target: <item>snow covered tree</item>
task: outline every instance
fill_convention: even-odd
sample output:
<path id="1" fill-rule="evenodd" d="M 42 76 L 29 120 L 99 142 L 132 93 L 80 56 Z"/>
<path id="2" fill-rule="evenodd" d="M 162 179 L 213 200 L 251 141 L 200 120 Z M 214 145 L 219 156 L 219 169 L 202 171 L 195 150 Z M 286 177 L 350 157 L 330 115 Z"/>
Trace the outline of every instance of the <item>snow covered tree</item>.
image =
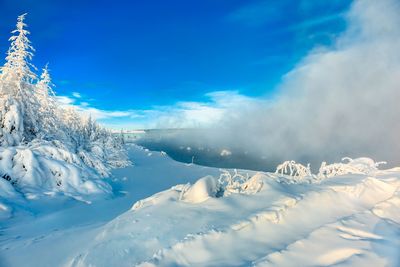
<path id="1" fill-rule="evenodd" d="M 53 86 L 48 68 L 48 64 L 46 64 L 42 71 L 39 82 L 36 84 L 36 88 L 34 92 L 35 97 L 38 105 L 38 111 L 40 115 L 38 118 L 38 124 L 41 130 L 39 135 L 41 135 L 40 138 L 49 139 L 54 138 L 54 136 L 58 134 L 59 128 L 59 119 L 57 115 L 57 105 L 54 93 L 52 87 Z"/>
<path id="2" fill-rule="evenodd" d="M 68 106 L 64 108 L 63 108 L 58 112 L 61 116 L 60 118 L 62 122 L 62 126 L 63 131 L 67 136 L 69 142 L 72 147 L 71 148 L 76 152 L 78 152 L 82 142 L 82 120 L 76 110 L 77 109 L 72 106 Z"/>
<path id="3" fill-rule="evenodd" d="M 27 36 L 31 33 L 24 28 L 27 26 L 24 22 L 26 14 L 24 14 L 19 16 L 17 20 L 16 29 L 12 31 L 13 36 L 10 37 L 11 45 L 7 53 L 5 65 L 1 69 L 1 78 L 3 82 L 1 89 L 1 93 L 10 93 L 17 97 L 25 95 L 24 85 L 36 79 L 37 77 L 35 73 L 31 70 L 31 66 L 34 70 L 36 68 L 29 62 L 32 60 L 34 49 L 31 45 L 31 43 Z"/>
<path id="4" fill-rule="evenodd" d="M 22 138 L 28 140 L 32 140 L 38 131 L 37 120 L 37 111 L 38 105 L 35 101 L 33 93 L 34 87 L 32 82 L 38 78 L 31 68 L 36 69 L 30 62 L 33 56 L 33 49 L 27 36 L 30 32 L 25 29 L 26 25 L 24 22 L 26 14 L 24 14 L 18 17 L 16 28 L 12 33 L 13 35 L 9 40 L 11 41 L 11 45 L 7 53 L 5 65 L 1 68 L 0 87 L 0 95 L 4 96 L 9 99 L 6 102 L 15 107 L 9 109 L 16 111 L 11 117 L 23 117 L 18 119 L 23 124 L 18 128 L 12 130 L 16 131 L 22 131 L 17 135 L 22 135 Z M 2 116 L 2 121 L 3 125 L 9 122 Z M 15 103 L 16 100 L 18 104 Z"/>
<path id="5" fill-rule="evenodd" d="M 28 38 L 29 33 L 24 22 L 26 13 L 18 17 L 16 30 L 12 31 L 11 44 L 6 57 L 6 62 L 0 69 L 0 156 L 4 161 L 0 168 L 0 176 L 18 186 L 31 188 L 36 187 L 42 189 L 68 192 L 70 186 L 73 192 L 110 192 L 109 186 L 103 182 L 98 180 L 101 176 L 108 176 L 111 168 L 128 164 L 127 158 L 119 139 L 104 128 L 100 127 L 94 119 L 82 116 L 75 107 L 70 105 L 66 106 L 58 102 L 53 91 L 53 86 L 47 64 L 38 80 L 35 72 L 36 68 L 31 64 L 34 50 Z M 85 184 L 91 188 L 83 188 Z"/>
<path id="6" fill-rule="evenodd" d="M 53 86 L 51 78 L 48 67 L 48 63 L 42 70 L 42 74 L 41 74 L 39 82 L 37 84 L 37 90 L 36 90 L 40 99 L 43 103 L 49 104 L 48 100 L 53 100 L 49 98 L 52 98 L 54 95 L 54 91 L 53 93 L 52 86 Z"/>
<path id="7" fill-rule="evenodd" d="M 121 129 L 120 136 L 120 140 L 121 144 L 125 144 L 125 138 L 123 129 Z"/>

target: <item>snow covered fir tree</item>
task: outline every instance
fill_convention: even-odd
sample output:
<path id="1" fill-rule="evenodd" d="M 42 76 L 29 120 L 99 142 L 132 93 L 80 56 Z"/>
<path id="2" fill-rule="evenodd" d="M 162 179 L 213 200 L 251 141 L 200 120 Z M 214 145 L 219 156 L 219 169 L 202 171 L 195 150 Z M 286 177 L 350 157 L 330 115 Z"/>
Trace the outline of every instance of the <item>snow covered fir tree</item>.
<path id="1" fill-rule="evenodd" d="M 25 21 L 26 13 L 18 17 L 17 25 L 9 40 L 11 44 L 6 57 L 5 64 L 1 67 L 0 81 L 0 176 L 1 190 L 11 192 L 15 190 L 32 198 L 38 197 L 42 194 L 63 194 L 80 199 L 84 196 L 90 196 L 111 192 L 111 187 L 101 178 L 109 176 L 111 168 L 123 166 L 129 164 L 120 139 L 104 128 L 100 127 L 91 117 L 85 117 L 71 106 L 64 106 L 59 103 L 52 89 L 53 86 L 47 64 L 43 69 L 39 77 L 36 72 L 36 68 L 32 63 L 34 49 L 29 41 Z M 4 192 L 0 192 L 0 198 L 5 196 Z"/>

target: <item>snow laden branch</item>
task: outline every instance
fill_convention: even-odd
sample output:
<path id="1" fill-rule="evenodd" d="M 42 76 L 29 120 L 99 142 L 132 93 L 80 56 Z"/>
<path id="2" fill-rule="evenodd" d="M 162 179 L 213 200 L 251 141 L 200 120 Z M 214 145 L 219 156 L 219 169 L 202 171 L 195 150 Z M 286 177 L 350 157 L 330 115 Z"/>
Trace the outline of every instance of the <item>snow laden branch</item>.
<path id="1" fill-rule="evenodd" d="M 109 176 L 111 168 L 129 165 L 121 140 L 105 129 L 99 126 L 93 118 L 88 118 L 80 114 L 71 106 L 65 107 L 58 102 L 55 95 L 48 65 L 43 68 L 40 76 L 36 74 L 37 69 L 31 62 L 34 54 L 34 50 L 28 37 L 29 33 L 25 21 L 26 13 L 17 18 L 16 29 L 12 31 L 11 42 L 4 64 L 0 69 L 0 176 L 6 180 L 18 191 L 26 195 L 39 195 L 45 191 L 69 195 L 78 199 L 92 194 L 111 193 L 111 187 L 100 178 Z"/>

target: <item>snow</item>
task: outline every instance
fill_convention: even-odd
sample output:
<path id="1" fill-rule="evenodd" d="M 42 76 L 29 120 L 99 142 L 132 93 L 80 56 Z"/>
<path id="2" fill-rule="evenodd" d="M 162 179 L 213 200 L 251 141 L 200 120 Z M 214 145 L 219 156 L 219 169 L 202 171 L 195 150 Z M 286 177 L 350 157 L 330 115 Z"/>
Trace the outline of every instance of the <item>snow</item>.
<path id="1" fill-rule="evenodd" d="M 63 266 L 67 267 L 90 266 L 391 266 L 400 266 L 400 167 L 387 170 L 378 169 L 385 162 L 375 162 L 370 158 L 344 159 L 339 163 L 322 163 L 317 174 L 312 173 L 312 168 L 290 160 L 278 165 L 275 173 L 269 173 L 240 170 L 223 170 L 195 165 L 193 156 L 190 165 L 171 160 L 167 153 L 151 151 L 132 144 L 124 145 L 124 132 L 139 138 L 145 131 L 121 131 L 119 135 L 107 131 L 90 118 L 83 117 L 71 106 L 64 107 L 56 101 L 47 65 L 38 79 L 31 61 L 34 50 L 28 38 L 24 15 L 19 16 L 0 78 L 0 266 Z M 229 149 L 221 149 L 220 157 L 228 157 L 233 154 Z M 130 166 L 125 147 L 129 148 L 129 159 L 136 164 Z M 192 151 L 192 146 L 182 146 L 181 150 Z"/>
<path id="2" fill-rule="evenodd" d="M 112 186 L 114 195 L 107 199 L 92 200 L 90 204 L 54 196 L 29 201 L 23 205 L 11 205 L 14 210 L 12 217 L 1 221 L 2 235 L 0 239 L 0 262 L 6 266 L 213 266 L 399 266 L 400 230 L 399 218 L 400 204 L 400 169 L 378 170 L 370 160 L 358 159 L 350 162 L 363 162 L 364 173 L 351 173 L 310 180 L 287 183 L 282 181 L 281 174 L 256 172 L 241 170 L 224 170 L 180 163 L 156 151 L 149 158 L 147 150 L 129 144 L 129 157 L 135 161 L 135 166 L 112 170 L 112 178 L 105 178 Z M 15 195 L 12 187 L 2 186 L 3 194 Z"/>
<path id="3" fill-rule="evenodd" d="M 0 147 L 0 170 L 8 179 L 20 193 L 27 195 L 31 198 L 36 198 L 52 192 L 57 193 L 62 193 L 68 196 L 78 199 L 82 199 L 86 196 L 91 197 L 101 194 L 111 194 L 111 187 L 104 181 L 100 178 L 94 170 L 88 167 L 83 162 L 78 156 L 66 150 L 46 145 L 46 143 L 41 143 L 40 145 L 36 144 L 15 146 L 6 148 Z M 10 186 L 9 182 L 5 181 Z"/>
<path id="4" fill-rule="evenodd" d="M 188 188 L 183 190 L 182 191 L 180 199 L 186 202 L 193 203 L 199 203 L 204 201 L 212 197 L 216 197 L 218 190 L 218 188 L 217 179 L 211 176 L 206 176 L 202 178 L 201 178 Z"/>
<path id="5" fill-rule="evenodd" d="M 57 102 L 52 87 L 53 86 L 47 65 L 43 70 L 40 77 L 35 73 L 36 69 L 31 62 L 34 50 L 28 38 L 29 33 L 26 29 L 25 18 L 27 14 L 18 16 L 16 28 L 12 33 L 5 63 L 0 70 L 0 177 L 6 180 L 2 182 L 0 191 L 10 192 L 9 187 L 13 187 L 16 196 L 8 197 L 1 196 L 1 213 L 6 217 L 10 217 L 12 209 L 4 203 L 3 198 L 9 203 L 18 202 L 20 198 L 35 200 L 42 197 L 62 195 L 86 202 L 99 197 L 108 197 L 112 192 L 111 186 L 101 178 L 109 176 L 112 168 L 121 167 L 128 165 L 122 140 L 98 125 L 95 121 L 80 114 L 72 106 L 66 107 Z"/>
<path id="6" fill-rule="evenodd" d="M 223 157 L 229 156 L 233 154 L 232 153 L 230 150 L 226 149 L 222 149 L 220 153 L 220 156 Z"/>

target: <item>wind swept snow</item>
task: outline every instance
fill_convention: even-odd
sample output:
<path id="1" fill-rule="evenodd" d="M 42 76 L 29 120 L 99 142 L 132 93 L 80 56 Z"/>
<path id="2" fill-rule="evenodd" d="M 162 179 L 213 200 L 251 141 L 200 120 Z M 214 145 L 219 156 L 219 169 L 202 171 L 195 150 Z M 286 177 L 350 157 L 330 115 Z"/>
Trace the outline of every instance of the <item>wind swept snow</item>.
<path id="1" fill-rule="evenodd" d="M 378 170 L 372 161 L 363 159 L 342 163 L 354 167 L 351 162 L 360 162 L 366 173 L 353 173 L 288 183 L 283 180 L 281 174 L 269 173 L 258 173 L 241 170 L 221 170 L 176 162 L 156 151 L 149 157 L 148 152 L 138 146 L 130 146 L 130 157 L 135 158 L 137 166 L 115 170 L 112 184 L 116 197 L 108 200 L 96 201 L 89 205 L 77 202 L 59 211 L 34 209 L 36 219 L 25 224 L 30 215 L 22 215 L 4 224 L 0 247 L 0 258 L 6 266 L 120 266 L 390 266 L 399 266 L 400 236 L 399 212 L 400 169 Z M 46 257 L 36 257 L 46 251 Z"/>
<path id="2" fill-rule="evenodd" d="M 323 176 L 313 175 L 314 179 L 300 179 L 293 177 L 295 182 L 287 182 L 292 176 L 276 173 L 259 173 L 241 170 L 221 170 L 176 162 L 156 151 L 150 157 L 148 151 L 130 144 L 129 157 L 135 159 L 136 165 L 114 170 L 110 183 L 114 190 L 115 197 L 86 204 L 69 200 L 64 201 L 66 207 L 60 208 L 59 198 L 54 198 L 55 206 L 43 208 L 43 199 L 35 200 L 23 208 L 17 206 L 15 216 L 1 223 L 3 231 L 0 241 L 0 263 L 6 266 L 118 266 L 391 266 L 399 266 L 400 236 L 399 212 L 400 208 L 400 169 L 378 170 L 374 162 L 368 159 L 355 159 L 341 165 L 342 170 L 354 170 L 356 162 L 358 171 L 334 176 Z M 2 195 L 14 195 L 13 187 L 4 187 Z M 1 214 L 7 215 L 7 203 L 0 203 Z"/>

